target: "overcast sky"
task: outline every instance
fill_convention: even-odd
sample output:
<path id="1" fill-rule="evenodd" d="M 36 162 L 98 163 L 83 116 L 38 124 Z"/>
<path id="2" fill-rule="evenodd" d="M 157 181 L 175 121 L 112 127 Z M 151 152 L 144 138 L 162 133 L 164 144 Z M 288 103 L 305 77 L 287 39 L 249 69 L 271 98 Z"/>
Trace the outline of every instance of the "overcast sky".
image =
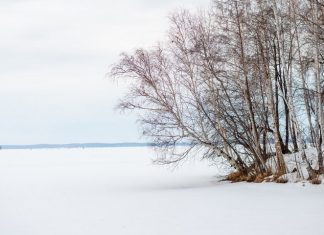
<path id="1" fill-rule="evenodd" d="M 68 143 L 83 142 L 107 142 L 146 141 L 141 139 L 134 115 L 121 115 L 113 108 L 125 92 L 125 85 L 115 83 L 104 75 L 108 72 L 110 65 L 118 61 L 120 52 L 130 52 L 138 47 L 149 47 L 159 40 L 163 40 L 168 27 L 168 14 L 178 8 L 196 9 L 208 6 L 210 0 L 121 0 L 117 1 L 107 0 L 0 0 L 0 125 L 0 144 Z"/>

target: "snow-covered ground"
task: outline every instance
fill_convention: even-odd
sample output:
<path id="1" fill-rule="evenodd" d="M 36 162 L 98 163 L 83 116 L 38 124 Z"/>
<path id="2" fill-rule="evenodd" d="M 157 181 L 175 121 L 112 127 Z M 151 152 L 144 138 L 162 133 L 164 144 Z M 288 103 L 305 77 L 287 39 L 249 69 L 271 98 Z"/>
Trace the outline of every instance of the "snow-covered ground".
<path id="1" fill-rule="evenodd" d="M 284 184 L 266 183 L 260 184 L 219 182 L 217 176 L 220 171 L 206 162 L 190 161 L 175 169 L 163 166 L 152 165 L 151 159 L 155 155 L 149 148 L 113 148 L 109 149 L 74 149 L 40 150 L 0 150 L 0 235 L 132 235 L 199 235 L 265 234 L 324 235 L 324 186 L 299 183 Z"/>

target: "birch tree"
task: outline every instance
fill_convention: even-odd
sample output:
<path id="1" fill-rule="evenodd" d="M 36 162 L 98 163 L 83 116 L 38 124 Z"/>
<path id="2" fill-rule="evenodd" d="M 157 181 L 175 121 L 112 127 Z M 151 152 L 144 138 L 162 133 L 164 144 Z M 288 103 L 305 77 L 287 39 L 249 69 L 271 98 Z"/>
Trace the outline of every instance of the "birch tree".
<path id="1" fill-rule="evenodd" d="M 200 150 L 202 158 L 215 159 L 219 157 L 243 175 L 254 178 L 271 174 L 281 175 L 287 173 L 284 154 L 297 150 L 307 164 L 309 176 L 314 177 L 323 171 L 322 136 L 324 126 L 323 109 L 323 26 L 324 18 L 322 0 L 310 0 L 306 2 L 297 0 L 246 0 L 242 1 L 214 0 L 211 8 L 198 14 L 192 14 L 185 10 L 180 11 L 170 16 L 169 40 L 151 50 L 139 49 L 132 54 L 122 54 L 121 59 L 112 69 L 111 74 L 115 77 L 129 78 L 132 82 L 131 89 L 118 106 L 122 109 L 138 111 L 143 132 L 164 153 L 157 161 L 161 163 L 177 163 Z M 304 150 L 308 136 L 317 148 L 318 156 L 318 170 L 314 168 Z M 277 164 L 274 169 L 269 165 L 268 160 L 274 156 Z M 301 121 L 300 116 L 308 117 Z M 180 153 L 178 145 L 182 146 Z"/>

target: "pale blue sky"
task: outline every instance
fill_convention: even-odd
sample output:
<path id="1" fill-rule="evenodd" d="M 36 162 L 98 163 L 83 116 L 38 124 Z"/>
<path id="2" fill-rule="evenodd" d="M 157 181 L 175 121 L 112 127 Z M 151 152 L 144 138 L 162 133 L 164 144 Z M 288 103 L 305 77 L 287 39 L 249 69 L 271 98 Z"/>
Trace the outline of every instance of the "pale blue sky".
<path id="1" fill-rule="evenodd" d="M 105 76 L 111 64 L 117 61 L 121 51 L 129 52 L 138 47 L 149 47 L 159 40 L 163 40 L 168 24 L 167 15 L 175 9 L 182 7 L 194 9 L 208 6 L 209 0 L 196 1 L 192 0 L 168 0 L 164 1 L 134 0 L 122 0 L 118 1 L 106 0 L 0 0 L 0 109 L 0 144 L 68 143 L 77 142 L 110 142 L 141 141 L 139 129 L 136 124 L 134 115 L 122 115 L 115 111 L 114 107 L 125 91 L 125 83 L 115 83 Z"/>

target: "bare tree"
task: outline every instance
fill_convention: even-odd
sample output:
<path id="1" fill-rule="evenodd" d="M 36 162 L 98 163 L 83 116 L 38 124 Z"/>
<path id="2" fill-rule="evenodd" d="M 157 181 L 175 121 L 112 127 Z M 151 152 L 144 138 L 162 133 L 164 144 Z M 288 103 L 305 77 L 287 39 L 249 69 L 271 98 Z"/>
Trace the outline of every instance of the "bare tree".
<path id="1" fill-rule="evenodd" d="M 170 18 L 171 23 L 168 42 L 151 50 L 138 49 L 132 55 L 122 54 L 121 59 L 113 68 L 111 72 L 112 76 L 130 78 L 133 82 L 130 90 L 118 106 L 122 109 L 139 110 L 143 134 L 148 137 L 165 153 L 158 161 L 162 163 L 174 163 L 186 158 L 194 151 L 202 151 L 203 158 L 222 158 L 241 173 L 254 177 L 267 174 L 272 171 L 267 162 L 268 158 L 275 154 L 277 165 L 275 172 L 278 176 L 286 173 L 284 154 L 291 152 L 290 143 L 293 142 L 293 151 L 299 151 L 308 165 L 309 176 L 313 177 L 315 173 L 304 151 L 306 135 L 302 130 L 304 126 L 308 126 L 309 133 L 318 150 L 319 172 L 323 169 L 322 149 L 323 105 L 322 79 L 323 73 L 323 44 L 322 31 L 323 6 L 320 1 L 311 0 L 306 4 L 298 0 L 283 1 L 279 0 L 264 1 L 256 0 L 233 1 L 227 0 L 214 0 L 212 9 L 198 14 L 192 14 L 184 10 L 174 14 Z M 310 71 L 315 71 L 316 87 L 310 84 Z M 307 122 L 302 122 L 297 118 L 301 115 L 307 116 Z M 309 55 L 308 47 L 312 45 L 316 45 Z M 275 152 L 270 150 L 274 140 Z M 301 12 L 306 9 L 308 14 L 302 16 Z M 180 153 L 177 147 L 184 144 Z M 317 98 L 314 103 L 312 96 Z"/>

